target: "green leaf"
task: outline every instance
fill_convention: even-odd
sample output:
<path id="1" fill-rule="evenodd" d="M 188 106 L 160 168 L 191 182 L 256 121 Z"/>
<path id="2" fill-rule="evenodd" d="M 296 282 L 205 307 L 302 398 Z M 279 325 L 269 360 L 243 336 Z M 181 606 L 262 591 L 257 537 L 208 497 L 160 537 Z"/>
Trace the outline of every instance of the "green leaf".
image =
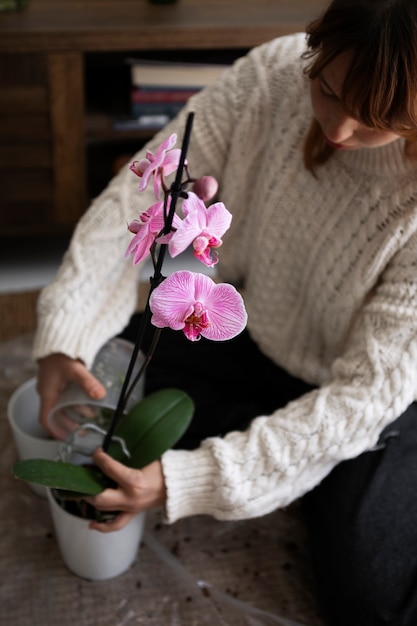
<path id="1" fill-rule="evenodd" d="M 108 479 L 94 466 L 83 466 L 57 461 L 42 459 L 30 459 L 20 461 L 13 466 L 12 472 L 16 478 L 48 487 L 78 493 L 79 497 L 96 495 L 102 491 L 108 483 Z"/>
<path id="2" fill-rule="evenodd" d="M 131 455 L 130 459 L 126 457 L 118 444 L 113 443 L 109 449 L 109 454 L 114 458 L 131 467 L 139 469 L 159 458 L 164 452 L 172 447 L 183 435 L 191 421 L 194 411 L 194 404 L 190 396 L 181 390 L 172 388 L 168 388 L 156 392 L 146 397 L 132 409 L 115 430 L 115 435 L 124 439 Z"/>

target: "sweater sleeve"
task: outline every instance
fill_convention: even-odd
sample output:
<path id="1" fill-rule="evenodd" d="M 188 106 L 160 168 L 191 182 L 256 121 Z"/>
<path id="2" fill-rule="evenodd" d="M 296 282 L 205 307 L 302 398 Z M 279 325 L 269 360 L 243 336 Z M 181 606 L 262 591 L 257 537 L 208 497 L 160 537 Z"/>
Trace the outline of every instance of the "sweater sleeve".
<path id="1" fill-rule="evenodd" d="M 288 504 L 314 487 L 341 461 L 358 455 L 375 445 L 383 428 L 397 418 L 416 399 L 417 385 L 417 282 L 415 268 L 417 257 L 417 235 L 395 257 L 385 271 L 373 295 L 363 307 L 350 334 L 343 352 L 333 363 L 331 380 L 328 384 L 305 395 L 269 416 L 258 416 L 246 432 L 233 432 L 222 438 L 207 438 L 196 451 L 167 451 L 162 460 L 168 495 L 166 514 L 168 523 L 192 514 L 209 514 L 218 519 L 228 520 L 258 517 Z"/>
<path id="2" fill-rule="evenodd" d="M 55 279 L 41 293 L 37 306 L 38 320 L 32 356 L 37 359 L 55 352 L 64 353 L 74 358 L 80 358 L 90 367 L 96 352 L 105 341 L 122 329 L 135 306 L 137 294 L 137 270 L 124 255 L 130 239 L 126 224 L 135 217 L 135 204 L 137 189 L 132 173 L 125 168 L 112 182 L 109 186 L 95 201 L 79 222 Z"/>

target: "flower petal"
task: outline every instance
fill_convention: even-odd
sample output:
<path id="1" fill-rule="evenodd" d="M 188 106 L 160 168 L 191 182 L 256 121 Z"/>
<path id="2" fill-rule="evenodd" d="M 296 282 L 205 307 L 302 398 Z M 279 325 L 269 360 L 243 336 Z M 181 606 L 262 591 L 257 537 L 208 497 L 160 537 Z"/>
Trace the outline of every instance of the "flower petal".
<path id="1" fill-rule="evenodd" d="M 172 133 L 171 135 L 164 140 L 156 150 L 156 154 L 158 154 L 161 152 L 165 152 L 172 149 L 175 144 L 177 140 L 177 135 L 176 133 Z"/>
<path id="2" fill-rule="evenodd" d="M 229 228 L 232 220 L 232 214 L 230 213 L 222 202 L 218 202 L 209 206 L 207 209 L 207 231 L 213 236 L 220 239 Z"/>
<path id="3" fill-rule="evenodd" d="M 130 243 L 126 251 L 125 256 L 133 255 L 133 264 L 136 265 L 146 258 L 150 252 L 150 249 L 154 240 L 154 235 L 147 230 L 148 229 L 144 229 L 136 234 Z"/>
<path id="4" fill-rule="evenodd" d="M 205 230 L 206 224 L 207 210 L 202 200 L 195 194 L 190 192 L 187 199 L 184 200 L 182 207 L 185 218 L 179 226 L 170 243 L 169 252 L 172 258 L 174 258 L 184 251 L 193 241 L 197 237 Z"/>
<path id="5" fill-rule="evenodd" d="M 184 215 L 187 216 L 191 212 L 196 213 L 201 221 L 202 227 L 206 225 L 207 220 L 206 219 L 207 212 L 207 208 L 203 200 L 198 197 L 194 192 L 188 192 L 187 197 L 184 201 L 182 207 Z"/>
<path id="6" fill-rule="evenodd" d="M 175 330 L 179 330 L 183 328 L 185 323 L 184 321 L 191 313 L 193 309 L 193 280 L 191 272 L 174 272 L 163 281 L 152 293 L 150 299 L 150 307 L 153 314 L 151 322 L 156 326 L 161 328 L 167 326 Z"/>
<path id="7" fill-rule="evenodd" d="M 226 340 L 231 339 L 241 333 L 245 327 L 247 322 L 247 315 L 242 297 L 239 293 L 231 284 L 221 283 L 215 285 L 211 295 L 212 299 L 210 303 L 205 303 L 210 312 L 209 314 L 210 324 L 207 329 L 203 330 L 201 334 L 206 338 L 215 341 Z"/>
<path id="8" fill-rule="evenodd" d="M 169 252 L 171 257 L 174 258 L 186 250 L 200 233 L 201 231 L 198 223 L 194 223 L 191 219 L 186 218 L 178 225 L 177 229 L 172 238 L 169 245 Z"/>
<path id="9" fill-rule="evenodd" d="M 163 202 L 157 202 L 140 215 L 140 220 L 134 220 L 127 226 L 132 233 L 136 233 L 128 246 L 125 255 L 126 257 L 133 254 L 133 263 L 136 265 L 148 255 L 156 237 L 162 229 L 164 225 Z"/>
<path id="10" fill-rule="evenodd" d="M 150 151 L 146 151 L 146 159 L 136 162 L 131 165 L 130 169 L 139 176 L 141 176 L 141 180 L 139 186 L 139 191 L 143 191 L 146 189 L 152 174 L 158 171 L 159 168 L 163 168 L 165 160 L 167 163 L 167 173 L 171 173 L 178 167 L 180 150 L 172 151 L 175 153 L 173 157 L 166 154 L 175 144 L 178 136 L 174 133 L 162 142 L 154 154 Z M 160 190 L 162 185 L 161 174 L 159 174 L 159 180 L 154 183 L 155 192 L 158 199 L 160 196 Z M 176 158 L 178 158 L 178 164 L 174 165 Z"/>
<path id="11" fill-rule="evenodd" d="M 203 238 L 196 238 L 193 243 L 194 249 L 194 257 L 199 261 L 208 267 L 214 267 L 218 262 L 218 256 L 217 252 L 212 252 L 212 249 L 208 244 L 205 248 L 198 250 L 195 246 L 197 242 L 197 246 Z"/>
<path id="12" fill-rule="evenodd" d="M 163 170 L 165 175 L 168 175 L 175 171 L 178 167 L 181 155 L 181 149 L 174 149 L 165 154 L 162 165 Z"/>

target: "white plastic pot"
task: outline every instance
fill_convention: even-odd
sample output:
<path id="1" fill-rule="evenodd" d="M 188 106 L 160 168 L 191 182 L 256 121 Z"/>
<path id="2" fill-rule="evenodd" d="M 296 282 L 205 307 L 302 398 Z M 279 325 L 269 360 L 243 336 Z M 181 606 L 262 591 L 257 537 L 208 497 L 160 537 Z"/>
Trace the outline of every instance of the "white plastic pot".
<path id="1" fill-rule="evenodd" d="M 56 536 L 63 561 L 71 572 L 82 578 L 95 581 L 111 579 L 124 573 L 133 563 L 137 555 L 144 530 L 145 518 L 145 513 L 136 515 L 125 527 L 120 530 L 109 533 L 103 533 L 89 528 L 90 521 L 68 511 L 59 503 L 52 489 L 47 489 L 47 495 Z M 78 464 L 91 463 L 91 456 L 93 452 L 102 442 L 105 433 L 97 430 L 95 424 L 84 423 L 76 428 L 60 447 L 60 457 L 62 461 Z"/>
<path id="2" fill-rule="evenodd" d="M 20 459 L 37 458 L 59 459 L 75 463 L 83 463 L 90 460 L 93 450 L 102 443 L 104 432 L 98 433 L 93 431 L 97 424 L 91 424 L 78 409 L 88 408 L 115 409 L 133 348 L 129 342 L 116 338 L 106 343 L 99 352 L 91 369 L 107 389 L 106 397 L 100 401 L 94 401 L 75 385 L 69 384 L 60 397 L 49 417 L 50 425 L 60 430 L 59 434 L 66 437 L 66 442 L 48 439 L 48 435 L 39 422 L 39 398 L 36 392 L 36 379 L 31 379 L 16 390 L 9 402 L 8 413 Z M 63 560 L 68 569 L 79 577 L 91 580 L 105 580 L 118 576 L 127 570 L 135 560 L 144 530 L 145 514 L 138 514 L 121 530 L 105 534 L 89 528 L 89 520 L 70 513 L 62 508 L 54 496 L 54 491 L 33 484 L 34 491 L 48 498 L 56 536 Z M 128 408 L 143 396 L 143 378 L 131 395 Z M 133 375 L 139 371 L 144 356 L 139 355 Z"/>
<path id="3" fill-rule="evenodd" d="M 143 534 L 145 521 L 145 513 L 139 514 L 134 518 L 121 530 L 105 534 L 89 528 L 89 520 L 83 519 L 64 510 L 58 503 L 53 494 L 52 490 L 46 489 L 57 540 L 64 563 L 71 572 L 82 578 L 96 581 L 110 579 L 118 576 L 125 572 L 133 563 L 136 558 L 140 543 Z"/>
<path id="4" fill-rule="evenodd" d="M 47 431 L 43 428 L 39 422 L 39 397 L 36 391 L 36 378 L 31 378 L 16 389 L 10 398 L 8 403 L 7 412 L 9 422 L 18 454 L 20 460 L 35 458 L 53 460 L 57 457 L 58 453 L 59 442 L 49 437 Z M 30 484 L 30 488 L 39 496 L 46 498 L 46 489 L 40 485 Z"/>

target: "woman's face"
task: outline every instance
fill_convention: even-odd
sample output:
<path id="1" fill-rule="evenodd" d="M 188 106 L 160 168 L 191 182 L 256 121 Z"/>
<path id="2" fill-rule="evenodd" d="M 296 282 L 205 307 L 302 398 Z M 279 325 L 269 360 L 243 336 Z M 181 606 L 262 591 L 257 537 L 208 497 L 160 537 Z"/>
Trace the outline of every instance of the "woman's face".
<path id="1" fill-rule="evenodd" d="M 353 150 L 363 148 L 376 148 L 391 143 L 400 136 L 392 132 L 370 128 L 350 117 L 344 111 L 340 98 L 342 87 L 349 61 L 349 55 L 340 55 L 327 65 L 317 77 L 311 80 L 311 98 L 314 115 L 321 128 L 328 143 L 335 150 Z"/>

